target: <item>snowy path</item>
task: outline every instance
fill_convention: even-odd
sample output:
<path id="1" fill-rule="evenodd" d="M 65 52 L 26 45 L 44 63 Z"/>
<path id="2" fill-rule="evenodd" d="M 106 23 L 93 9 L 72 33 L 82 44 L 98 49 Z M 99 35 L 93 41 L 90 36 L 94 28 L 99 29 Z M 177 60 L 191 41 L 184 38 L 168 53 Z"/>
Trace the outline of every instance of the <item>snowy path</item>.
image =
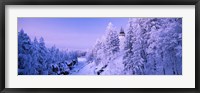
<path id="1" fill-rule="evenodd" d="M 81 69 L 82 71 L 82 67 L 83 68 L 87 65 L 86 58 L 82 57 L 79 57 L 78 60 L 78 62 L 76 66 L 72 69 L 71 74 L 74 75 L 78 74 Z"/>
<path id="2" fill-rule="evenodd" d="M 122 70 L 124 69 L 124 66 L 122 62 L 123 57 L 121 54 L 117 55 L 115 59 L 112 62 L 108 63 L 106 68 L 104 69 L 102 69 L 103 65 L 104 66 L 106 65 L 100 64 L 97 66 L 96 67 L 95 62 L 88 63 L 84 57 L 78 58 L 78 63 L 73 69 L 71 73 L 73 75 L 97 75 L 97 71 L 101 70 L 101 69 L 104 71 L 100 74 L 103 75 L 117 75 L 122 74 Z"/>
<path id="3" fill-rule="evenodd" d="M 96 73 L 94 72 L 96 67 L 94 66 L 94 62 L 92 63 L 88 63 L 86 59 L 87 58 L 82 57 L 80 58 L 78 58 L 78 63 L 73 69 L 71 72 L 71 75 L 93 75 Z"/>

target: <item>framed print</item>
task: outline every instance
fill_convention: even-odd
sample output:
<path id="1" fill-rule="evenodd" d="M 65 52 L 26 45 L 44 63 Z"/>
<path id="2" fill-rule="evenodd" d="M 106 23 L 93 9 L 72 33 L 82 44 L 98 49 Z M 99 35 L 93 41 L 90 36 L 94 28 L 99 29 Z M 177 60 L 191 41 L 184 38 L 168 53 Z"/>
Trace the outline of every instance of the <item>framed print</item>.
<path id="1" fill-rule="evenodd" d="M 1 44 L 1 72 L 1 92 L 3 93 L 44 92 L 101 92 L 177 92 L 199 92 L 199 72 L 198 53 L 198 47 L 199 15 L 199 0 L 169 0 L 165 1 L 151 0 L 140 0 L 127 1 L 111 0 L 107 1 L 103 0 L 72 0 L 48 0 L 35 1 L 13 0 L 1 1 Z"/>

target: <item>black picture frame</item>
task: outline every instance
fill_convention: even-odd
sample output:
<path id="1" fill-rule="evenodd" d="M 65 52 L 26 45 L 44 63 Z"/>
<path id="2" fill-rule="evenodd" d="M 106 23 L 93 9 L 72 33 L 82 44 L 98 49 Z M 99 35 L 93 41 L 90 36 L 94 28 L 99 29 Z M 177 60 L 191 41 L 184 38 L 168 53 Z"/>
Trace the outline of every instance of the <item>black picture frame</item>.
<path id="1" fill-rule="evenodd" d="M 62 93 L 79 93 L 83 92 L 87 93 L 88 92 L 92 93 L 95 92 L 99 93 L 101 92 L 108 93 L 112 92 L 121 93 L 172 93 L 200 93 L 199 81 L 200 75 L 200 67 L 198 55 L 199 55 L 199 37 L 198 37 L 200 29 L 200 0 L 0 0 L 0 51 L 0 89 L 1 93 L 29 93 L 27 92 L 34 93 Z M 7 5 L 195 5 L 195 56 L 195 88 L 144 88 L 116 88 L 112 89 L 108 88 L 92 88 L 94 89 L 86 88 L 36 88 L 18 88 L 20 89 L 14 88 L 5 88 L 5 48 L 6 50 L 5 43 L 5 6 Z"/>

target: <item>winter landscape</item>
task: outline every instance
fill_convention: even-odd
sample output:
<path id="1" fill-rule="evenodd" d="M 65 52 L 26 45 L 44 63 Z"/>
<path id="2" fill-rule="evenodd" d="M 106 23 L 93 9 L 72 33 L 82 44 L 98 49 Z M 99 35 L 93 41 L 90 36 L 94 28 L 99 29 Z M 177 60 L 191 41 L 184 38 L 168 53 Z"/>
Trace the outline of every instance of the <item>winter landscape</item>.
<path id="1" fill-rule="evenodd" d="M 182 18 L 18 18 L 18 75 L 182 75 Z"/>

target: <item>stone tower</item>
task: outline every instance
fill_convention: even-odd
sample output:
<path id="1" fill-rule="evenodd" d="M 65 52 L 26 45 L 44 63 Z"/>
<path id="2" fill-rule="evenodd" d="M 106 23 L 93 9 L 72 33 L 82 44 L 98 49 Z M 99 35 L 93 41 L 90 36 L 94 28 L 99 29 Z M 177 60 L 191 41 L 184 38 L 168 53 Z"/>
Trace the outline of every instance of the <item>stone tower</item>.
<path id="1" fill-rule="evenodd" d="M 124 29 L 121 27 L 119 34 L 120 46 L 120 50 L 123 50 L 124 47 L 125 37 Z"/>

